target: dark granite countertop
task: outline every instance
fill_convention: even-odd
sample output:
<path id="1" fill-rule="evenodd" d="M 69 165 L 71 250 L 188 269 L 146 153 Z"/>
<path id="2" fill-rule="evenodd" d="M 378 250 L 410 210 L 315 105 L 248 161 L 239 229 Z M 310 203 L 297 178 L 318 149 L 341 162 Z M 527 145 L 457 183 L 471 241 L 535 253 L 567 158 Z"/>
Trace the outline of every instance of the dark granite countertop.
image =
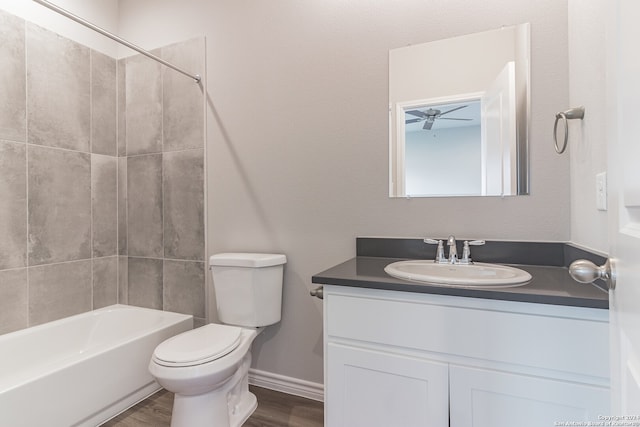
<path id="1" fill-rule="evenodd" d="M 360 255 L 317 274 L 312 277 L 312 283 L 376 289 L 468 297 L 511 301 L 607 309 L 609 308 L 608 293 L 600 287 L 592 284 L 580 284 L 570 277 L 567 267 L 562 265 L 530 265 L 515 263 L 508 264 L 529 272 L 533 277 L 531 281 L 523 286 L 491 289 L 449 287 L 424 284 L 397 279 L 385 273 L 384 267 L 390 263 L 414 257 L 395 258 L 384 256 L 364 256 Z"/>

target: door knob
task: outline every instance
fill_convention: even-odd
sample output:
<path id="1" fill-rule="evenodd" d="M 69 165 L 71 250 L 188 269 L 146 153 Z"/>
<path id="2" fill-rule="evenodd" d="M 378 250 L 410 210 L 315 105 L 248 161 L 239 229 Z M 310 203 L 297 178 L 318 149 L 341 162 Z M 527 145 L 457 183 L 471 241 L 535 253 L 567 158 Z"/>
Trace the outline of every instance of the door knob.
<path id="1" fill-rule="evenodd" d="M 316 297 L 320 299 L 323 299 L 323 287 L 321 286 L 310 291 L 310 295 Z"/>
<path id="2" fill-rule="evenodd" d="M 615 290 L 615 275 L 613 263 L 609 258 L 602 266 L 597 266 L 592 262 L 584 259 L 580 259 L 571 263 L 569 270 L 571 277 L 575 280 L 581 283 L 591 283 L 598 279 L 602 279 L 607 283 L 608 289 Z"/>

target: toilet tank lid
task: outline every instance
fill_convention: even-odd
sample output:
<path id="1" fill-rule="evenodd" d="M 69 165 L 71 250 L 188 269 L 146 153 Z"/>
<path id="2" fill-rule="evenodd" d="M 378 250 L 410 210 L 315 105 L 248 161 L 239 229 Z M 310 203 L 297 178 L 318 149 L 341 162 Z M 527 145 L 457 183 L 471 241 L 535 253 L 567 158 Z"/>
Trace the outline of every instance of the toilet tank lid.
<path id="1" fill-rule="evenodd" d="M 213 255 L 209 259 L 209 266 L 224 266 L 247 267 L 265 267 L 286 264 L 286 256 L 282 254 L 254 253 L 222 253 Z"/>

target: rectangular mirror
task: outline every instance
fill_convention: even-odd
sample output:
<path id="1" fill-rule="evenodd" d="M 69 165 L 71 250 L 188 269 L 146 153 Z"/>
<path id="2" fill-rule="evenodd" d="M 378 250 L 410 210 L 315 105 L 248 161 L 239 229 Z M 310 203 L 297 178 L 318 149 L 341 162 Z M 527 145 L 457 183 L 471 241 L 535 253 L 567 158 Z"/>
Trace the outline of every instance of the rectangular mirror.
<path id="1" fill-rule="evenodd" d="M 498 196 L 529 194 L 528 155 L 529 79 L 530 69 L 530 41 L 529 23 L 489 31 L 389 50 L 390 177 L 390 197 Z"/>

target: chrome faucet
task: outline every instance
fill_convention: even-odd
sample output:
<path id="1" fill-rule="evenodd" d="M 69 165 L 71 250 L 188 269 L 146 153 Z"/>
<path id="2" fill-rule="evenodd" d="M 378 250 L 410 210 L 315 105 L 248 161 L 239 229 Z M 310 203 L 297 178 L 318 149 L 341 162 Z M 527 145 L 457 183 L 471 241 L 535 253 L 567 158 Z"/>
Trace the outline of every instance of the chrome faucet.
<path id="1" fill-rule="evenodd" d="M 447 244 L 449 247 L 449 254 L 448 263 L 453 264 L 454 264 L 458 263 L 458 259 L 456 241 L 455 237 L 452 235 L 450 235 L 447 240 Z"/>
<path id="2" fill-rule="evenodd" d="M 447 240 L 447 244 L 449 247 L 449 255 L 447 259 L 444 254 L 443 240 L 438 240 L 427 238 L 423 239 L 424 243 L 437 245 L 436 254 L 434 262 L 440 264 L 473 264 L 470 248 L 471 245 L 476 246 L 485 244 L 485 240 L 480 240 L 464 241 L 463 253 L 461 259 L 458 258 L 456 240 L 455 236 L 450 235 Z"/>

